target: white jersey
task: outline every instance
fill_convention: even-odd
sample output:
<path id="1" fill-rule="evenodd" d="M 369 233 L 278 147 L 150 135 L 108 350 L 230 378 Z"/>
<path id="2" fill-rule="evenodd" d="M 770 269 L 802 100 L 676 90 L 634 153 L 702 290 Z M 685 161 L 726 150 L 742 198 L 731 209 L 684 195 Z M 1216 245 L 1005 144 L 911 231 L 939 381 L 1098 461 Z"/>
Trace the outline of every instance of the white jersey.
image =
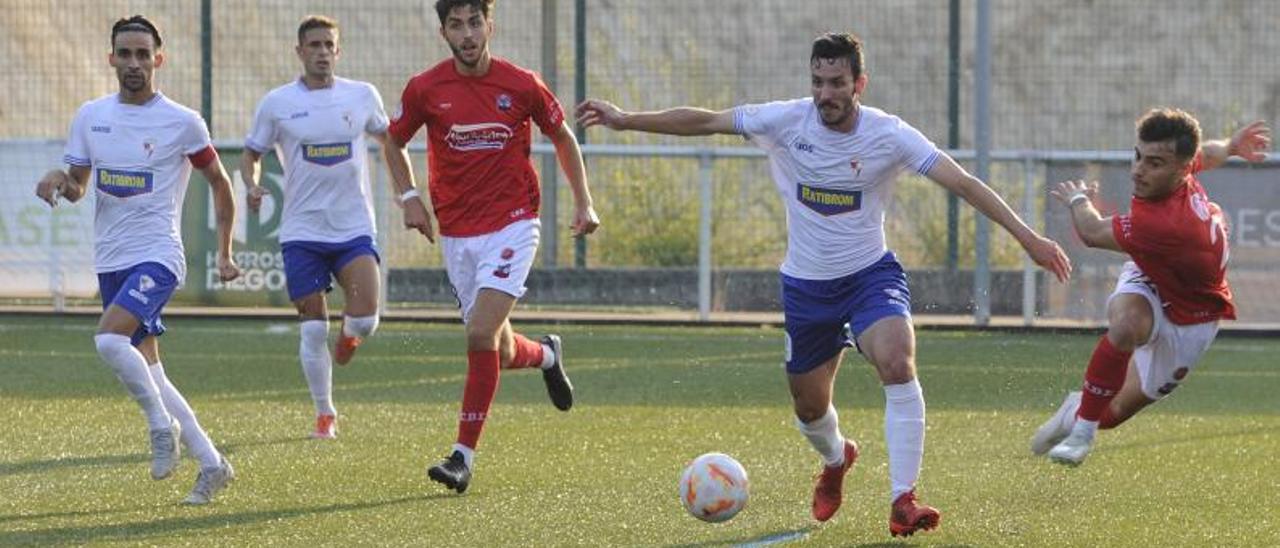
<path id="1" fill-rule="evenodd" d="M 179 280 L 184 280 L 186 271 L 181 232 L 181 212 L 191 172 L 189 157 L 212 146 L 207 128 L 199 114 L 158 94 L 144 105 L 123 104 L 116 93 L 82 104 L 72 123 L 64 158 L 69 165 L 91 167 L 91 183 L 95 190 L 95 270 L 100 273 L 123 270 L 145 262 L 157 262 L 172 271 Z"/>
<path id="2" fill-rule="evenodd" d="M 926 174 L 942 153 L 927 138 L 899 118 L 862 104 L 852 133 L 841 133 L 825 127 L 811 98 L 738 106 L 734 111 L 735 130 L 769 153 L 772 176 L 787 208 L 788 250 L 780 271 L 798 279 L 827 280 L 846 276 L 872 265 L 885 254 L 884 216 L 895 178 L 905 167 Z"/>
<path id="3" fill-rule="evenodd" d="M 389 123 L 380 95 L 371 84 L 336 77 L 332 86 L 311 90 L 299 79 L 270 91 L 260 102 L 245 145 L 262 154 L 275 146 L 285 173 L 283 208 L 279 237 L 280 242 L 299 241 L 337 243 L 375 234 L 374 217 L 367 159 L 366 133 L 385 133 Z"/>

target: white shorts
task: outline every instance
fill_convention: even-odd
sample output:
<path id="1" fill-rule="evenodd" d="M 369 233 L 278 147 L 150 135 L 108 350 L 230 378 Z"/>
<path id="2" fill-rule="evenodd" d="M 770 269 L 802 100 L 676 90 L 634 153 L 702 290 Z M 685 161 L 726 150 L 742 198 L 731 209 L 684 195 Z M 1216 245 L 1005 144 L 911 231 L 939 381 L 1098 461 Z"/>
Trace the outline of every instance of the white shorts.
<path id="1" fill-rule="evenodd" d="M 1134 294 L 1144 296 L 1152 308 L 1154 319 L 1150 339 L 1133 351 L 1133 358 L 1139 375 L 1142 392 L 1149 398 L 1157 401 L 1172 392 L 1187 375 L 1207 350 L 1216 336 L 1219 326 L 1217 321 L 1186 325 L 1180 325 L 1170 322 L 1163 311 L 1163 304 L 1149 278 L 1132 262 L 1127 262 L 1123 267 L 1117 285 L 1108 302 L 1121 294 Z"/>
<path id="2" fill-rule="evenodd" d="M 459 305 L 464 323 L 468 320 L 480 288 L 489 288 L 504 292 L 518 299 L 526 293 L 525 282 L 533 264 L 540 238 L 540 221 L 535 219 L 514 222 L 494 233 L 470 237 L 441 237 L 441 246 L 448 276 Z"/>

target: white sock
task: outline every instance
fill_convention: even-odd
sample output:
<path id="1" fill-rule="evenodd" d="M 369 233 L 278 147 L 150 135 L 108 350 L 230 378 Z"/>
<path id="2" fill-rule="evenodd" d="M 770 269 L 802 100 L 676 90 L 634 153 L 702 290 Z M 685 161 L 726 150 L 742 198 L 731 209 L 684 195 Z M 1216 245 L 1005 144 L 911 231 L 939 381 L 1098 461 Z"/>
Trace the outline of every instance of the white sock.
<path id="1" fill-rule="evenodd" d="M 111 333 L 103 333 L 94 336 L 97 351 L 102 360 L 110 366 L 130 394 L 140 405 L 146 417 L 150 430 L 161 430 L 170 428 L 172 420 L 164 405 L 158 388 L 148 373 L 146 359 L 131 343 L 130 337 Z"/>
<path id="2" fill-rule="evenodd" d="M 300 323 L 300 339 L 299 356 L 305 378 L 308 384 L 317 414 L 337 415 L 332 402 L 332 362 L 327 343 L 329 324 L 324 320 L 308 320 Z"/>
<path id="3" fill-rule="evenodd" d="M 920 472 L 924 446 L 925 424 L 925 405 L 920 385 L 915 378 L 907 383 L 883 386 L 886 398 L 885 417 L 885 436 L 887 448 L 891 486 L 891 503 L 903 494 L 913 489 Z"/>
<path id="4" fill-rule="evenodd" d="M 1090 421 L 1077 417 L 1072 429 L 1071 435 L 1082 436 L 1092 443 L 1098 429 L 1099 421 Z"/>
<path id="5" fill-rule="evenodd" d="M 376 314 L 374 315 L 357 317 L 348 315 L 344 316 L 343 329 L 343 333 L 349 337 L 357 337 L 364 338 L 373 334 L 379 323 L 379 318 Z"/>
<path id="6" fill-rule="evenodd" d="M 542 344 L 543 354 L 542 362 L 540 365 L 540 369 L 548 369 L 555 365 L 556 356 L 553 348 L 546 344 Z"/>
<path id="7" fill-rule="evenodd" d="M 221 456 L 199 424 L 193 410 L 185 399 L 168 379 L 160 362 L 149 366 L 150 376 L 158 387 L 166 408 L 181 425 L 181 440 L 187 447 L 190 452 L 200 463 L 202 468 L 213 468 L 219 465 Z"/>
<path id="8" fill-rule="evenodd" d="M 824 416 L 807 424 L 797 418 L 796 423 L 799 429 L 818 453 L 822 456 L 826 466 L 832 467 L 843 464 L 845 439 L 839 431 L 837 410 L 831 405 Z"/>
<path id="9" fill-rule="evenodd" d="M 474 449 L 468 447 L 464 445 L 455 443 L 453 446 L 453 450 L 461 453 L 464 458 L 464 461 L 468 469 L 473 469 Z"/>

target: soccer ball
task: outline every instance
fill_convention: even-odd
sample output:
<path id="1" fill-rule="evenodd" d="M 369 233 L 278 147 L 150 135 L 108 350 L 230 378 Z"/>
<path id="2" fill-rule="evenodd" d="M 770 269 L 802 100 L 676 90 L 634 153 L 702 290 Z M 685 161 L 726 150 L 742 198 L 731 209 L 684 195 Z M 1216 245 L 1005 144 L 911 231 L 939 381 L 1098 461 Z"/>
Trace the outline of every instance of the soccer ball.
<path id="1" fill-rule="evenodd" d="M 739 462 L 727 455 L 720 453 L 707 453 L 696 458 L 684 469 L 679 485 L 680 497 L 685 509 L 693 516 L 706 522 L 722 522 L 733 518 L 747 503 L 749 495 L 749 484 L 746 471 Z"/>

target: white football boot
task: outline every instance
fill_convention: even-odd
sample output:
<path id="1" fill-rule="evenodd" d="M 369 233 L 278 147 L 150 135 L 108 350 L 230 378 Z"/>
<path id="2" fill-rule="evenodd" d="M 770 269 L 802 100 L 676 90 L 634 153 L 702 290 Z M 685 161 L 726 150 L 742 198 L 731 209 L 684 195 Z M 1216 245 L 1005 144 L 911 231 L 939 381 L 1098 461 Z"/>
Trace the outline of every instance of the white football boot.
<path id="1" fill-rule="evenodd" d="M 1031 441 L 1031 452 L 1035 455 L 1043 455 L 1069 435 L 1076 420 L 1076 416 L 1081 400 L 1081 391 L 1074 391 L 1068 393 L 1054 415 L 1039 427 Z"/>

